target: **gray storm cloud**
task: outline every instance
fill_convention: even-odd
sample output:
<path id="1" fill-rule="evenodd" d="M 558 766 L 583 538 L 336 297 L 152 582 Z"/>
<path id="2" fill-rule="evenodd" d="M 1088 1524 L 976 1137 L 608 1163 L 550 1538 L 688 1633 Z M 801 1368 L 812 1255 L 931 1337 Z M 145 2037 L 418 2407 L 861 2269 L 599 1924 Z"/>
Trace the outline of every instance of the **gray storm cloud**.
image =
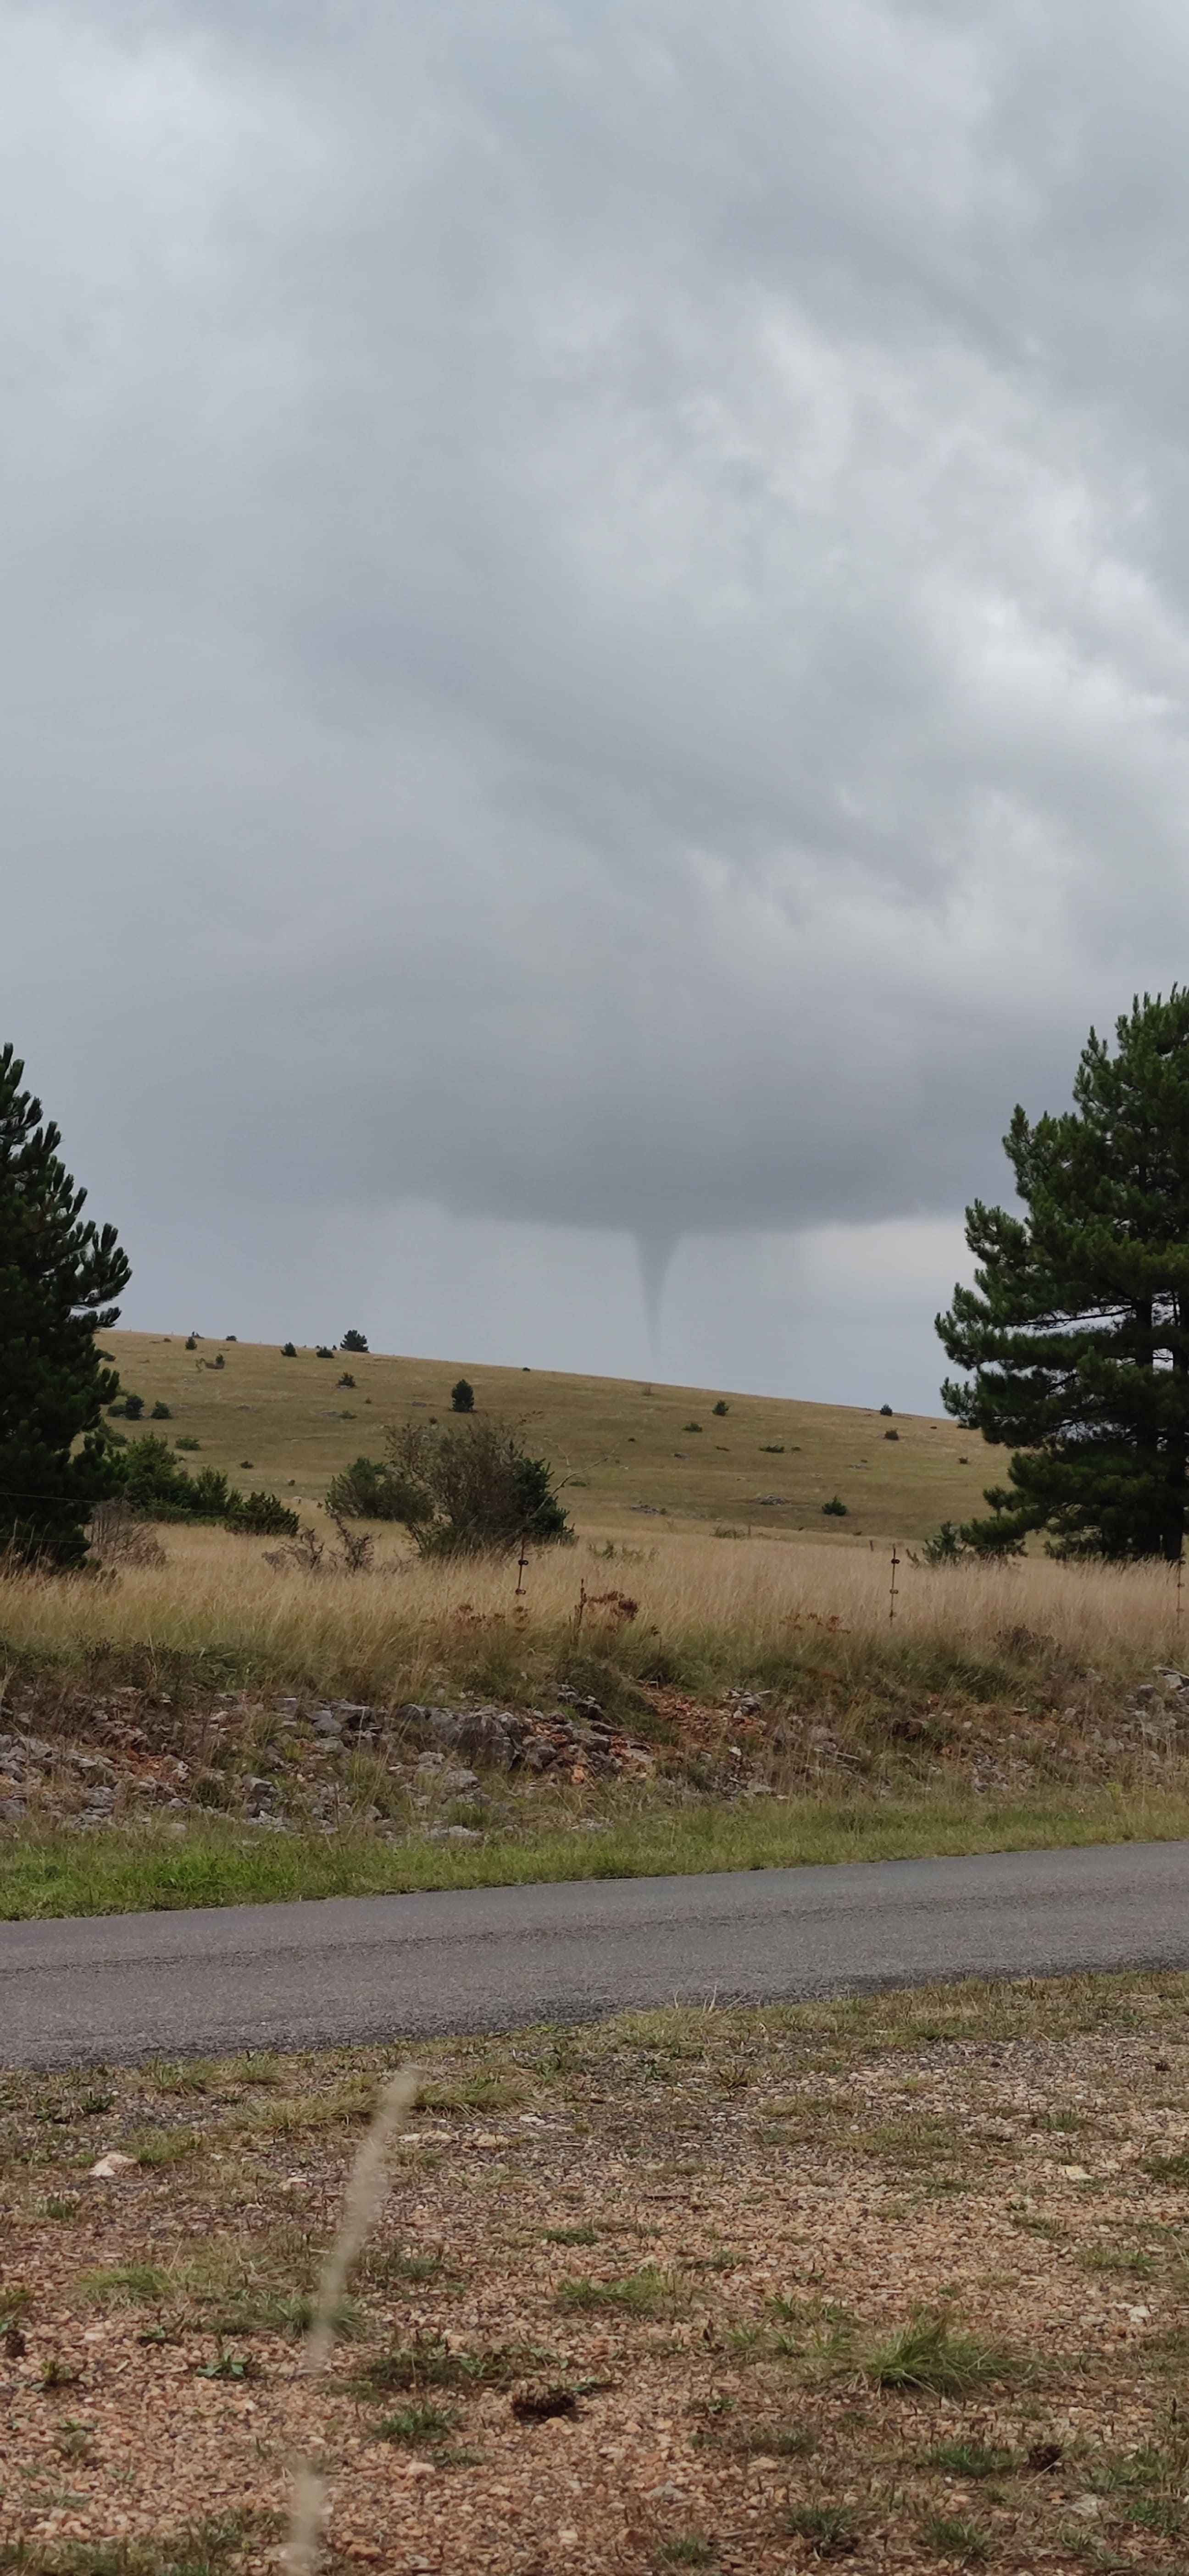
<path id="1" fill-rule="evenodd" d="M 88 1170 L 143 1239 L 203 1208 L 436 1205 L 460 1217 L 636 1233 L 654 1289 L 680 1237 L 950 1218 L 972 1190 L 1002 1187 L 998 1139 L 1013 1101 L 1059 1097 L 1086 1028 L 1185 967 L 1189 500 L 1185 454 L 1189 33 L 1173 6 L 1046 5 L 663 0 L 320 6 L 38 2 L 1 18 L 3 294 L 5 940 L 5 1018 Z"/>

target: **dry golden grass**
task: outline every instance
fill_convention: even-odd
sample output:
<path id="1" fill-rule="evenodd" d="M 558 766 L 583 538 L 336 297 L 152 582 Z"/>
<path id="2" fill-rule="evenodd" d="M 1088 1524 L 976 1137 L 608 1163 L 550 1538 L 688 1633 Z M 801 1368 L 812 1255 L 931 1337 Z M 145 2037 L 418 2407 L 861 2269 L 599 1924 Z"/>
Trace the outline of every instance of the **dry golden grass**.
<path id="1" fill-rule="evenodd" d="M 269 1564 L 267 1545 L 216 1530 L 165 1527 L 165 1565 L 127 1568 L 112 1585 L 84 1577 L 0 1581 L 0 1651 L 13 1663 L 92 1665 L 128 1657 L 206 1661 L 212 1678 L 299 1679 L 313 1688 L 416 1698 L 452 1681 L 515 1691 L 563 1651 L 612 1652 L 624 1670 L 698 1681 L 740 1680 L 786 1663 L 845 1679 L 878 1664 L 1019 1665 L 1037 1642 L 1106 1680 L 1136 1677 L 1189 1654 L 1178 1620 L 1175 1575 L 1161 1567 L 1073 1566 L 1036 1558 L 1010 1565 L 935 1570 L 905 1562 L 899 1570 L 895 1625 L 889 1623 L 889 1550 L 779 1546 L 652 1529 L 643 1547 L 598 1554 L 599 1544 L 543 1551 L 530 1562 L 518 1601 L 515 1564 L 426 1565 L 392 1527 L 377 1534 L 378 1572 L 310 1575 Z M 636 1618 L 620 1625 L 613 1596 L 622 1591 L 638 1604 Z M 593 1598 L 578 1616 L 581 1587 Z"/>
<path id="2" fill-rule="evenodd" d="M 565 1484 L 565 1500 L 581 1530 L 595 1524 L 636 1535 L 654 1526 L 639 1507 L 684 1524 L 720 1524 L 784 1537 L 809 1536 L 846 1549 L 873 1536 L 913 1540 L 981 1508 L 981 1489 L 1003 1466 L 979 1441 L 946 1419 L 899 1414 L 889 1422 L 878 1413 L 882 1387 L 867 1410 L 693 1388 L 372 1354 L 319 1360 L 309 1349 L 286 1361 L 277 1346 L 205 1341 L 188 1353 L 183 1338 L 118 1332 L 104 1338 L 127 1388 L 170 1406 L 170 1421 L 149 1427 L 171 1442 L 180 1434 L 200 1441 L 197 1463 L 223 1469 L 243 1486 L 272 1486 L 293 1502 L 320 1502 L 332 1476 L 359 1454 L 380 1456 L 386 1422 L 448 1417 L 450 1387 L 461 1372 L 473 1382 L 479 1406 L 522 1425 L 528 1446 L 550 1458 Z M 822 1505 L 837 1494 L 849 1507 L 847 1520 L 823 1520 Z M 344 1370 L 355 1378 L 354 1389 L 338 1388 Z M 712 1412 L 718 1399 L 729 1405 L 725 1417 Z"/>

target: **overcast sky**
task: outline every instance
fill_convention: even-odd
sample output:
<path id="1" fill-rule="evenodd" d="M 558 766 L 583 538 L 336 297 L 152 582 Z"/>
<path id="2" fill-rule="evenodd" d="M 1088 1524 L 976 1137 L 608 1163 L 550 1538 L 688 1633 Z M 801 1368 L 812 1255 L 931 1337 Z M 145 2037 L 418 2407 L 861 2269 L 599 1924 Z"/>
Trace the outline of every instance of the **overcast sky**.
<path id="1" fill-rule="evenodd" d="M 962 1263 L 962 1205 L 1008 1186 L 1000 1140 L 1013 1104 L 1060 1106 L 1087 1028 L 1186 973 L 1189 648 L 1189 14 L 1165 0 L 499 0 L 0 0 L 0 401 L 3 405 L 0 765 L 6 875 L 0 1011 L 100 1216 L 117 1221 L 134 1266 L 128 1322 L 309 1341 L 359 1323 L 379 1347 L 933 1408 L 942 1363 L 930 1322 Z"/>

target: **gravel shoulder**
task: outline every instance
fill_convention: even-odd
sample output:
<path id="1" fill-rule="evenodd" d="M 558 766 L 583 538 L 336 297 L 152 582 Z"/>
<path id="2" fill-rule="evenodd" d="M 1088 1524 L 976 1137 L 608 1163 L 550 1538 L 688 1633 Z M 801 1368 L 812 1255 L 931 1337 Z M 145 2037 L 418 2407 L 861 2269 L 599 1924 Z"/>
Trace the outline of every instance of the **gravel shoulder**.
<path id="1" fill-rule="evenodd" d="M 293 2448 L 316 2450 L 329 2474 L 331 2569 L 641 2576 L 682 2564 L 767 2576 L 829 2560 L 863 2570 L 991 2563 L 1004 2570 L 1183 2569 L 1189 2460 L 1178 2405 L 1189 2341 L 1184 2254 L 1189 2195 L 1189 1977 L 1133 1975 L 862 1997 L 756 2011 L 673 2009 L 439 2044 L 422 2052 L 422 2093 L 326 2379 L 300 2377 L 301 2310 L 391 2048 L 5 2078 L 0 2173 L 4 2207 L 2 2565 L 40 2576 L 174 2576 L 275 2568 Z"/>

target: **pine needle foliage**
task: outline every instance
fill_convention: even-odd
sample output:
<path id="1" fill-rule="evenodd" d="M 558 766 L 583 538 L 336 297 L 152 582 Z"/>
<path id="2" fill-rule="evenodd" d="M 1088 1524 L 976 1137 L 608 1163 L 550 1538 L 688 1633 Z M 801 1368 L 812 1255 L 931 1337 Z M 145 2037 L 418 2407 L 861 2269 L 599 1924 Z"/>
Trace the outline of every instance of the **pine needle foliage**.
<path id="1" fill-rule="evenodd" d="M 1115 1050 L 1091 1031 L 1074 1080 L 1072 1110 L 1031 1123 L 1018 1106 L 1004 1141 L 1024 1214 L 975 1203 L 967 1210 L 967 1240 L 977 1264 L 975 1287 L 956 1287 L 952 1307 L 936 1324 L 948 1357 L 973 1378 L 942 1388 L 946 1409 L 990 1442 L 1013 1447 L 1007 1485 L 985 1490 L 992 1512 L 963 1526 L 965 1543 L 988 1554 L 1018 1552 L 1029 1532 L 1044 1532 L 1052 1553 L 1117 1559 L 1180 1558 L 1184 1538 L 1189 1440 L 1189 989 L 1173 987 L 1167 1000 L 1144 996 L 1117 1022 Z"/>
<path id="2" fill-rule="evenodd" d="M 9 1043 L 0 1052 L 0 1545 L 18 1560 L 71 1566 L 86 1554 L 85 1526 L 93 1503 L 111 1490 L 110 1451 L 100 1429 L 101 1412 L 117 1397 L 119 1380 L 95 1346 L 95 1334 L 113 1325 L 131 1271 L 113 1228 L 82 1219 L 85 1196 L 57 1156 L 61 1133 L 22 1084 L 25 1067 Z"/>

